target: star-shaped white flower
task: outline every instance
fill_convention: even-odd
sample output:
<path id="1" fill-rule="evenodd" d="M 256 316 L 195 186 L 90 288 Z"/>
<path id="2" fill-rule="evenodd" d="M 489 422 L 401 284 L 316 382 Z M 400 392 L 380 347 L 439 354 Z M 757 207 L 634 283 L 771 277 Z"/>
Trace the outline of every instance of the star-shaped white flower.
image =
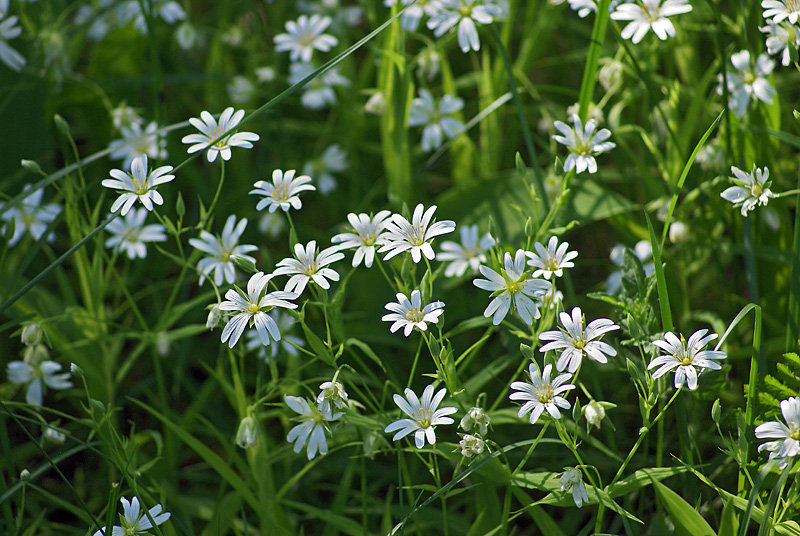
<path id="1" fill-rule="evenodd" d="M 62 209 L 61 205 L 53 203 L 41 205 L 44 192 L 43 188 L 29 195 L 18 204 L 4 212 L 0 218 L 6 222 L 14 220 L 14 232 L 7 246 L 12 247 L 18 243 L 27 230 L 35 240 L 39 240 L 45 233 L 49 225 L 58 216 Z M 55 236 L 52 232 L 46 239 L 50 243 L 55 240 Z M 29 184 L 24 187 L 24 191 L 28 191 L 33 186 Z M 0 235 L 5 236 L 5 225 L 0 231 Z M 4 205 L 1 201 L 0 208 Z"/>
<path id="2" fill-rule="evenodd" d="M 766 42 L 768 53 L 773 56 L 780 54 L 782 66 L 788 66 L 791 62 L 791 51 L 800 45 L 800 34 L 794 26 L 786 23 L 778 24 L 768 20 L 767 26 L 758 29 L 767 35 Z"/>
<path id="3" fill-rule="evenodd" d="M 62 365 L 53 361 L 38 362 L 34 359 L 22 361 L 12 361 L 7 364 L 7 375 L 10 382 L 17 384 L 28 385 L 26 392 L 26 402 L 31 405 L 42 406 L 44 386 L 54 389 L 66 389 L 72 387 L 72 383 L 68 381 L 70 373 L 57 373 L 62 369 Z"/>
<path id="4" fill-rule="evenodd" d="M 789 24 L 796 24 L 800 15 L 800 3 L 796 0 L 763 0 L 760 5 L 764 10 L 763 17 L 768 18 L 772 17 L 774 23 L 779 23 L 784 20 L 788 20 Z"/>
<path id="5" fill-rule="evenodd" d="M 569 246 L 568 242 L 562 242 L 559 246 L 557 237 L 553 236 L 550 239 L 546 248 L 537 241 L 534 245 L 536 253 L 530 252 L 526 252 L 526 256 L 530 258 L 527 264 L 536 268 L 532 275 L 535 277 L 543 277 L 549 280 L 551 276 L 560 277 L 563 275 L 563 269 L 575 267 L 572 260 L 578 256 L 578 253 L 574 251 L 567 251 Z"/>
<path id="6" fill-rule="evenodd" d="M 421 294 L 419 290 L 413 290 L 409 299 L 404 293 L 396 293 L 397 302 L 386 303 L 385 308 L 392 312 L 383 316 L 381 320 L 393 322 L 390 328 L 390 332 L 394 333 L 402 327 L 404 328 L 404 335 L 407 337 L 415 327 L 422 331 L 427 331 L 427 322 L 434 323 L 438 323 L 439 317 L 444 311 L 444 302 L 439 301 L 435 301 L 423 306 L 421 299 Z"/>
<path id="7" fill-rule="evenodd" d="M 333 19 L 315 14 L 310 17 L 302 15 L 295 21 L 289 21 L 285 22 L 286 33 L 278 34 L 274 39 L 276 51 L 290 51 L 290 60 L 294 62 L 301 61 L 310 63 L 314 49 L 325 53 L 338 44 L 338 40 L 334 36 L 323 33 L 331 23 Z"/>
<path id="8" fill-rule="evenodd" d="M 363 213 L 357 215 L 351 212 L 347 217 L 349 222 L 352 227 L 352 231 L 335 235 L 331 241 L 335 244 L 340 243 L 339 250 L 357 248 L 352 261 L 352 266 L 357 268 L 363 260 L 366 267 L 370 268 L 373 263 L 376 247 L 380 242 L 382 233 L 388 223 L 387 219 L 392 212 L 383 210 L 371 217 Z"/>
<path id="9" fill-rule="evenodd" d="M 338 67 L 333 67 L 311 79 L 304 87 L 301 102 L 304 107 L 313 110 L 319 110 L 337 103 L 334 87 L 348 87 L 352 84 L 347 78 L 340 74 Z M 316 69 L 314 64 L 303 62 L 290 64 L 289 84 L 294 85 L 299 83 L 313 73 Z"/>
<path id="10" fill-rule="evenodd" d="M 539 279 L 529 279 L 525 273 L 525 252 L 519 249 L 512 260 L 510 253 L 506 252 L 504 256 L 504 270 L 502 276 L 492 269 L 485 266 L 479 266 L 480 273 L 489 279 L 476 279 L 472 282 L 477 287 L 497 294 L 489 304 L 484 312 L 485 317 L 493 316 L 493 324 L 498 325 L 505 317 L 513 304 L 514 308 L 527 325 L 531 325 L 534 318 L 540 318 L 540 313 L 535 300 L 541 299 L 553 286 L 548 281 Z"/>
<path id="11" fill-rule="evenodd" d="M 141 123 L 135 122 L 120 128 L 123 139 L 115 140 L 110 143 L 109 147 L 116 147 L 109 156 L 109 158 L 123 160 L 122 167 L 127 168 L 131 165 L 134 159 L 141 155 L 146 155 L 153 159 L 162 160 L 166 159 L 168 155 L 166 148 L 166 138 L 159 139 L 157 123 L 151 122 L 143 131 Z"/>
<path id="12" fill-rule="evenodd" d="M 272 175 L 272 183 L 265 181 L 258 181 L 254 184 L 255 188 L 248 193 L 265 197 L 257 203 L 256 209 L 260 211 L 269 206 L 269 213 L 275 212 L 280 207 L 285 213 L 291 208 L 298 210 L 303 206 L 298 194 L 303 191 L 312 191 L 317 188 L 310 184 L 311 180 L 310 176 L 302 175 L 295 178 L 295 170 L 288 170 L 284 172 L 276 168 Z"/>
<path id="13" fill-rule="evenodd" d="M 545 410 L 555 419 L 560 419 L 561 415 L 559 408 L 568 410 L 572 405 L 561 395 L 576 387 L 567 383 L 571 378 L 572 374 L 562 374 L 558 376 L 551 382 L 552 365 L 547 363 L 541 375 L 535 363 L 530 363 L 529 368 L 529 373 L 532 383 L 516 381 L 511 384 L 511 388 L 516 390 L 509 395 L 509 399 L 525 401 L 518 411 L 518 417 L 522 418 L 526 413 L 531 412 L 529 420 L 532 425 L 536 423 Z"/>
<path id="14" fill-rule="evenodd" d="M 443 273 L 447 277 L 460 277 L 469 269 L 473 272 L 477 272 L 481 264 L 487 262 L 486 253 L 495 243 L 495 239 L 488 233 L 478 239 L 478 225 L 460 226 L 460 243 L 449 241 L 442 242 L 441 247 L 442 251 L 435 256 L 438 261 L 450 262 Z"/>
<path id="15" fill-rule="evenodd" d="M 675 27 L 666 17 L 690 12 L 693 8 L 686 0 L 641 0 L 636 3 L 625 3 L 618 5 L 616 9 L 610 16 L 613 20 L 632 21 L 621 31 L 621 38 L 626 39 L 631 38 L 634 44 L 638 44 L 651 28 L 661 41 L 675 35 Z"/>
<path id="16" fill-rule="evenodd" d="M 328 280 L 339 281 L 339 274 L 334 270 L 325 266 L 344 258 L 344 254 L 338 251 L 337 247 L 331 247 L 317 253 L 316 246 L 316 241 L 310 241 L 305 248 L 301 243 L 295 244 L 295 258 L 286 258 L 278 262 L 274 275 L 292 275 L 286 285 L 284 291 L 301 294 L 310 280 L 314 281 L 317 285 L 326 290 L 330 288 Z"/>
<path id="17" fill-rule="evenodd" d="M 687 342 L 670 332 L 665 333 L 665 340 L 654 341 L 654 345 L 668 353 L 665 355 L 661 355 L 652 360 L 648 366 L 648 370 L 659 367 L 652 375 L 655 380 L 670 371 L 675 370 L 675 377 L 674 384 L 676 389 L 681 388 L 685 382 L 690 390 L 696 390 L 699 373 L 706 369 L 717 370 L 721 369 L 721 365 L 714 360 L 724 359 L 728 356 L 724 352 L 712 350 L 702 350 L 705 346 L 718 337 L 717 333 L 706 336 L 708 329 L 702 329 L 692 334 Z"/>
<path id="18" fill-rule="evenodd" d="M 265 274 L 259 271 L 249 279 L 246 293 L 232 289 L 228 290 L 225 296 L 226 300 L 219 305 L 220 310 L 238 313 L 229 320 L 222 331 L 221 342 L 229 341 L 229 347 L 233 348 L 247 327 L 254 324 L 261 340 L 263 345 L 268 345 L 271 339 L 275 341 L 281 341 L 281 334 L 276 322 L 268 313 L 276 307 L 291 309 L 297 308 L 297 304 L 287 301 L 296 299 L 299 295 L 291 292 L 279 291 L 265 293 L 266 287 L 273 274 Z"/>
<path id="19" fill-rule="evenodd" d="M 564 171 L 568 172 L 574 168 L 577 174 L 587 170 L 591 173 L 596 173 L 597 167 L 594 156 L 615 148 L 615 143 L 606 141 L 611 135 L 610 131 L 604 128 L 595 133 L 597 122 L 591 118 L 584 127 L 578 115 L 573 113 L 573 127 L 560 121 L 555 121 L 554 126 L 562 135 L 553 136 L 554 140 L 568 147 L 571 152 L 564 163 Z"/>
<path id="20" fill-rule="evenodd" d="M 104 526 L 101 533 L 100 529 L 94 533 L 94 536 L 102 536 L 103 533 L 107 536 L 135 536 L 151 534 L 147 529 L 151 529 L 153 525 L 147 515 L 142 511 L 137 497 L 135 497 L 129 502 L 124 496 L 121 499 L 124 513 L 120 518 L 121 526 L 113 526 L 110 532 Z M 162 505 L 158 504 L 149 509 L 149 513 L 156 525 L 160 525 L 167 521 L 171 514 L 167 512 L 161 513 L 162 509 Z"/>
<path id="21" fill-rule="evenodd" d="M 607 356 L 616 356 L 616 350 L 606 343 L 599 340 L 594 340 L 611 331 L 618 330 L 619 326 L 608 319 L 597 319 L 590 322 L 584 330 L 584 319 L 580 307 L 574 307 L 571 316 L 565 312 L 560 313 L 559 318 L 566 331 L 554 330 L 545 332 L 539 335 L 540 341 L 551 341 L 540 348 L 541 352 L 561 349 L 562 351 L 558 358 L 556 365 L 558 371 L 566 370 L 570 373 L 575 373 L 578 369 L 585 354 L 599 363 L 607 363 Z"/>
<path id="22" fill-rule="evenodd" d="M 320 410 L 323 413 L 331 413 L 334 405 L 338 409 L 344 409 L 347 404 L 349 396 L 340 382 L 336 381 L 329 381 L 320 384 L 320 392 L 316 400 Z"/>
<path id="23" fill-rule="evenodd" d="M 225 282 L 232 284 L 236 281 L 236 275 L 235 266 L 231 258 L 233 256 L 239 256 L 254 263 L 256 259 L 246 254 L 259 248 L 254 245 L 238 245 L 239 240 L 246 228 L 248 221 L 245 217 L 236 224 L 236 215 L 230 215 L 227 219 L 221 236 L 217 237 L 205 230 L 201 231 L 200 238 L 193 238 L 189 240 L 190 245 L 210 255 L 200 260 L 198 264 L 198 270 L 200 274 L 199 285 L 202 285 L 207 277 L 214 271 L 214 285 L 220 286 Z"/>
<path id="24" fill-rule="evenodd" d="M 400 214 L 394 214 L 386 227 L 383 242 L 383 246 L 379 249 L 378 253 L 386 253 L 384 260 L 388 260 L 401 252 L 410 251 L 414 263 L 420 263 L 423 254 L 430 261 L 436 257 L 430 241 L 434 237 L 451 232 L 455 229 L 455 223 L 449 219 L 430 224 L 437 206 L 433 205 L 425 210 L 422 204 L 418 204 L 414 210 L 411 223 Z"/>
<path id="25" fill-rule="evenodd" d="M 22 33 L 22 28 L 16 24 L 19 20 L 17 16 L 6 17 L 8 10 L 8 0 L 3 0 L 0 4 L 0 60 L 4 63 L 11 69 L 18 72 L 26 63 L 25 58 L 18 52 L 7 44 L 6 41 L 17 37 Z"/>
<path id="26" fill-rule="evenodd" d="M 244 110 L 234 111 L 234 107 L 229 107 L 224 110 L 219 119 L 219 123 L 208 111 L 201 112 L 201 119 L 190 118 L 189 122 L 202 133 L 183 136 L 182 143 L 194 144 L 189 147 L 187 152 L 191 154 L 208 148 L 207 157 L 209 162 L 215 161 L 218 154 L 225 160 L 231 160 L 231 147 L 253 148 L 252 142 L 260 139 L 259 135 L 251 132 L 238 132 L 232 135 L 226 134 L 238 125 L 245 114 Z"/>
<path id="27" fill-rule="evenodd" d="M 744 50 L 732 55 L 731 61 L 738 73 L 727 73 L 727 87 L 730 95 L 728 107 L 740 118 L 744 116 L 752 94 L 757 99 L 768 104 L 773 102 L 772 98 L 776 93 L 766 78 L 772 71 L 774 67 L 774 63 L 766 53 L 759 55 L 754 65 L 751 64 L 749 51 Z M 720 73 L 719 78 L 720 84 L 717 89 L 718 94 L 723 95 L 722 83 L 724 78 Z"/>
<path id="28" fill-rule="evenodd" d="M 146 242 L 162 242 L 167 240 L 166 227 L 160 224 L 143 225 L 149 212 L 143 208 L 138 209 L 134 208 L 126 216 L 115 219 L 105 228 L 112 236 L 105 241 L 105 247 L 115 249 L 124 250 L 129 259 L 145 258 L 147 254 Z"/>
<path id="29" fill-rule="evenodd" d="M 788 458 L 800 455 L 800 397 L 791 397 L 780 402 L 781 412 L 786 423 L 775 421 L 767 422 L 755 427 L 755 436 L 759 439 L 775 439 L 759 445 L 758 451 L 768 451 L 770 460 L 776 460 L 781 468 L 787 466 Z"/>
<path id="30" fill-rule="evenodd" d="M 319 191 L 322 195 L 327 195 L 336 189 L 337 182 L 333 174 L 346 170 L 349 166 L 346 153 L 338 144 L 334 144 L 325 149 L 320 157 L 305 164 L 303 170 L 303 174 L 311 176 L 316 181 Z"/>
<path id="31" fill-rule="evenodd" d="M 397 393 L 393 398 L 398 407 L 411 418 L 400 419 L 388 425 L 385 429 L 385 433 L 397 432 L 393 437 L 394 442 L 414 432 L 416 448 L 422 449 L 426 441 L 432 445 L 436 443 L 435 426 L 440 425 L 452 424 L 455 420 L 446 416 L 457 412 L 457 407 L 438 407 L 446 395 L 446 389 L 442 388 L 434 396 L 434 388 L 432 384 L 425 388 L 421 399 L 409 388 L 405 389 L 405 398 Z"/>
<path id="32" fill-rule="evenodd" d="M 409 32 L 416 32 L 420 22 L 425 15 L 431 17 L 437 14 L 440 10 L 440 0 L 384 0 L 384 5 L 388 7 L 400 3 L 403 7 L 407 6 L 401 17 L 401 28 Z"/>
<path id="33" fill-rule="evenodd" d="M 775 197 L 769 188 L 771 181 L 768 180 L 769 176 L 769 171 L 767 167 L 761 168 L 753 167 L 753 171 L 749 173 L 732 166 L 731 170 L 735 177 L 731 178 L 736 185 L 728 188 L 721 193 L 721 197 L 733 203 L 735 207 L 741 207 L 741 215 L 745 216 L 758 205 L 766 206 L 770 198 Z"/>
<path id="34" fill-rule="evenodd" d="M 344 413 L 335 413 L 323 412 L 315 406 L 310 405 L 304 398 L 287 395 L 284 398 L 287 405 L 293 410 L 302 416 L 300 423 L 292 428 L 287 435 L 287 441 L 295 443 L 293 449 L 295 453 L 299 453 L 307 442 L 307 456 L 309 460 L 313 459 L 318 452 L 322 455 L 327 454 L 328 450 L 325 434 L 327 423 L 340 418 Z"/>
<path id="35" fill-rule="evenodd" d="M 463 132 L 464 126 L 462 122 L 450 116 L 464 107 L 464 100 L 447 94 L 437 104 L 429 90 L 421 89 L 418 98 L 413 99 L 409 120 L 409 126 L 424 126 L 422 138 L 422 149 L 427 152 L 439 148 L 442 144 L 444 135 L 451 139 L 455 138 Z"/>
<path id="36" fill-rule="evenodd" d="M 478 51 L 480 47 L 476 24 L 484 25 L 491 24 L 495 16 L 502 14 L 497 6 L 483 0 L 439 0 L 438 5 L 439 9 L 432 15 L 427 24 L 428 28 L 434 31 L 435 37 L 440 37 L 458 23 L 458 42 L 462 52 L 466 53 L 470 50 Z"/>
<path id="37" fill-rule="evenodd" d="M 131 172 L 127 173 L 116 169 L 110 171 L 111 179 L 102 180 L 102 185 L 122 192 L 112 205 L 111 212 L 115 212 L 121 208 L 120 215 L 125 216 L 135 202 L 139 200 L 149 212 L 153 209 L 153 205 L 163 205 L 163 198 L 155 188 L 160 185 L 171 181 L 176 177 L 166 174 L 173 170 L 173 166 L 163 166 L 148 172 L 148 162 L 146 153 L 132 160 Z"/>

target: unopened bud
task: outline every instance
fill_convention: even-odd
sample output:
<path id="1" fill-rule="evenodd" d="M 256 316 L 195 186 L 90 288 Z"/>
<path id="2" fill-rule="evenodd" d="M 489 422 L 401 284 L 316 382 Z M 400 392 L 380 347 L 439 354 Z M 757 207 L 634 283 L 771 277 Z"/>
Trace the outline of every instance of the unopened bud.
<path id="1" fill-rule="evenodd" d="M 21 166 L 28 171 L 39 174 L 45 175 L 41 168 L 37 162 L 32 160 L 22 159 L 21 162 Z"/>
<path id="2" fill-rule="evenodd" d="M 236 442 L 238 446 L 245 449 L 257 445 L 258 441 L 258 432 L 256 419 L 252 413 L 249 413 L 240 423 L 236 436 Z"/>
<path id="3" fill-rule="evenodd" d="M 41 325 L 37 323 L 29 323 L 23 327 L 21 338 L 23 343 L 27 346 L 34 346 L 40 344 L 43 338 L 43 331 Z"/>

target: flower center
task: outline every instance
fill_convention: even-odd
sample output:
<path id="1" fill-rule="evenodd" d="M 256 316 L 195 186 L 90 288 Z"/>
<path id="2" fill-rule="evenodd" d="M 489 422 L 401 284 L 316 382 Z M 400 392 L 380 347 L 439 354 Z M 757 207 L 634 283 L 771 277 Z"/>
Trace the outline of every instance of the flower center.
<path id="1" fill-rule="evenodd" d="M 554 257 L 550 257 L 543 262 L 545 268 L 549 271 L 554 271 L 558 269 L 557 261 Z"/>
<path id="2" fill-rule="evenodd" d="M 221 250 L 218 254 L 214 255 L 215 258 L 222 262 L 230 262 L 231 256 L 231 252 L 220 243 L 219 245 L 220 245 Z"/>
<path id="3" fill-rule="evenodd" d="M 283 183 L 275 185 L 272 194 L 273 199 L 277 201 L 288 201 L 289 197 L 289 190 Z"/>
<path id="4" fill-rule="evenodd" d="M 308 276 L 312 276 L 312 275 L 316 274 L 319 268 L 318 264 L 316 263 L 316 259 L 310 258 L 305 259 L 301 260 L 304 268 L 304 274 Z"/>
<path id="5" fill-rule="evenodd" d="M 763 193 L 764 189 L 762 185 L 756 182 L 754 182 L 754 183 L 751 187 L 751 195 L 755 197 L 760 197 Z"/>
<path id="6" fill-rule="evenodd" d="M 506 283 L 506 288 L 511 295 L 515 294 L 521 291 L 521 286 L 519 282 L 515 281 L 507 280 Z"/>
<path id="7" fill-rule="evenodd" d="M 412 225 L 410 227 L 410 232 L 405 233 L 407 237 L 409 243 L 413 246 L 417 247 L 422 246 L 425 242 L 424 230 L 420 227 L 416 227 Z"/>
<path id="8" fill-rule="evenodd" d="M 790 431 L 791 429 L 789 436 L 790 438 L 796 441 L 800 441 L 800 423 L 795 422 L 791 422 L 787 424 L 791 425 L 790 426 Z"/>
<path id="9" fill-rule="evenodd" d="M 679 358 L 679 361 L 681 365 L 686 366 L 692 365 L 693 361 L 692 357 L 689 355 L 685 355 L 681 358 Z"/>
<path id="10" fill-rule="evenodd" d="M 753 84 L 756 80 L 756 76 L 755 75 L 752 71 L 748 70 L 742 77 L 744 84 L 749 86 Z"/>
<path id="11" fill-rule="evenodd" d="M 147 182 L 146 180 L 143 182 L 135 178 L 132 178 L 132 181 L 134 188 L 133 192 L 138 196 L 141 196 L 146 194 L 148 190 L 147 186 Z"/>
<path id="12" fill-rule="evenodd" d="M 406 314 L 406 318 L 411 322 L 417 323 L 423 321 L 424 315 L 421 310 L 413 306 Z"/>
<path id="13" fill-rule="evenodd" d="M 587 343 L 588 342 L 584 339 L 580 338 L 576 339 L 573 339 L 573 344 L 574 348 L 579 349 L 579 350 L 584 349 Z"/>
<path id="14" fill-rule="evenodd" d="M 134 144 L 134 150 L 139 154 L 144 154 L 149 152 L 150 146 L 150 137 L 149 136 L 137 138 Z"/>
<path id="15" fill-rule="evenodd" d="M 254 315 L 260 311 L 260 308 L 258 303 L 250 303 L 245 311 L 246 312 L 252 315 Z"/>
<path id="16" fill-rule="evenodd" d="M 419 408 L 419 412 L 413 412 L 412 417 L 419 426 L 421 428 L 428 428 L 431 424 L 431 418 L 433 411 L 429 409 Z"/>
<path id="17" fill-rule="evenodd" d="M 365 246 L 374 246 L 376 241 L 376 237 L 375 233 L 368 233 L 365 229 L 365 234 L 363 234 L 356 229 L 353 229 L 354 233 L 356 233 L 362 241 Z"/>
<path id="18" fill-rule="evenodd" d="M 552 389 L 550 383 L 538 386 L 537 391 L 537 395 L 540 403 L 545 404 L 550 403 L 552 399 L 554 393 Z"/>
<path id="19" fill-rule="evenodd" d="M 791 13 L 795 12 L 800 11 L 800 0 L 785 0 L 784 2 L 786 6 L 786 9 L 787 13 Z"/>
<path id="20" fill-rule="evenodd" d="M 307 47 L 312 46 L 316 36 L 312 33 L 306 31 L 299 36 L 298 42 L 301 47 Z"/>

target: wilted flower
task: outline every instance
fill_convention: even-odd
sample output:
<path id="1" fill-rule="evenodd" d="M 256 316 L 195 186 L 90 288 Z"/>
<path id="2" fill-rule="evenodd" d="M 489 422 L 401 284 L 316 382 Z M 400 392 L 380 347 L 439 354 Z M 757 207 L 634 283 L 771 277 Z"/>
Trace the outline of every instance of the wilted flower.
<path id="1" fill-rule="evenodd" d="M 582 407 L 581 410 L 587 422 L 587 431 L 592 425 L 599 429 L 603 420 L 606 416 L 606 409 L 616 407 L 615 404 L 607 402 L 600 402 L 593 400 L 586 405 Z"/>
<path id="2" fill-rule="evenodd" d="M 582 472 L 577 468 L 565 468 L 564 472 L 559 479 L 562 492 L 572 490 L 572 495 L 576 506 L 580 508 L 583 504 L 588 502 L 588 495 L 583 480 Z"/>
<path id="3" fill-rule="evenodd" d="M 485 446 L 484 441 L 478 437 L 469 434 L 465 434 L 459 443 L 462 456 L 471 457 L 483 453 Z"/>
<path id="4" fill-rule="evenodd" d="M 347 403 L 349 397 L 342 384 L 336 381 L 323 382 L 320 386 L 320 392 L 316 400 L 319 408 L 322 413 L 331 413 L 334 405 L 338 409 L 343 409 Z"/>
<path id="5" fill-rule="evenodd" d="M 484 410 L 478 407 L 472 407 L 462 418 L 460 422 L 460 427 L 466 431 L 470 431 L 474 428 L 484 437 L 487 433 L 489 424 L 491 420 Z"/>

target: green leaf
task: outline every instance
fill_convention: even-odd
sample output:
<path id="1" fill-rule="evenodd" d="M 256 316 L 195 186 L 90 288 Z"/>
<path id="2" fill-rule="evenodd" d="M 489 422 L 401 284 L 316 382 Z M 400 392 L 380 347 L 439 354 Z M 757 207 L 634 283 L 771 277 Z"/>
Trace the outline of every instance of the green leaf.
<path id="1" fill-rule="evenodd" d="M 689 471 L 686 467 L 663 467 L 661 468 L 642 469 L 637 471 L 631 476 L 618 482 L 606 489 L 607 493 L 612 497 L 617 497 L 627 495 L 637 490 L 650 485 L 655 481 L 659 481 L 672 476 Z"/>
<path id="2" fill-rule="evenodd" d="M 224 460 L 201 441 L 190 434 L 182 427 L 174 423 L 168 418 L 153 408 L 142 402 L 135 399 L 130 400 L 150 413 L 170 429 L 189 447 L 216 471 L 218 475 L 230 485 L 254 510 L 258 511 L 261 506 L 252 491 L 244 480 L 231 469 Z"/>
<path id="3" fill-rule="evenodd" d="M 661 251 L 650 219 L 646 212 L 645 212 L 653 254 L 653 256 L 660 308 L 662 320 L 662 327 L 665 332 L 671 332 L 673 329 L 673 324 L 666 281 L 661 259 Z"/>
<path id="4" fill-rule="evenodd" d="M 720 529 L 719 527 L 718 536 L 737 536 L 739 525 L 738 520 L 734 508 L 733 500 L 726 500 L 721 516 Z"/>
<path id="5" fill-rule="evenodd" d="M 677 533 L 687 536 L 717 536 L 714 531 L 696 510 L 676 493 L 655 479 L 651 480 L 660 501 L 669 514 L 671 519 L 675 526 Z"/>

